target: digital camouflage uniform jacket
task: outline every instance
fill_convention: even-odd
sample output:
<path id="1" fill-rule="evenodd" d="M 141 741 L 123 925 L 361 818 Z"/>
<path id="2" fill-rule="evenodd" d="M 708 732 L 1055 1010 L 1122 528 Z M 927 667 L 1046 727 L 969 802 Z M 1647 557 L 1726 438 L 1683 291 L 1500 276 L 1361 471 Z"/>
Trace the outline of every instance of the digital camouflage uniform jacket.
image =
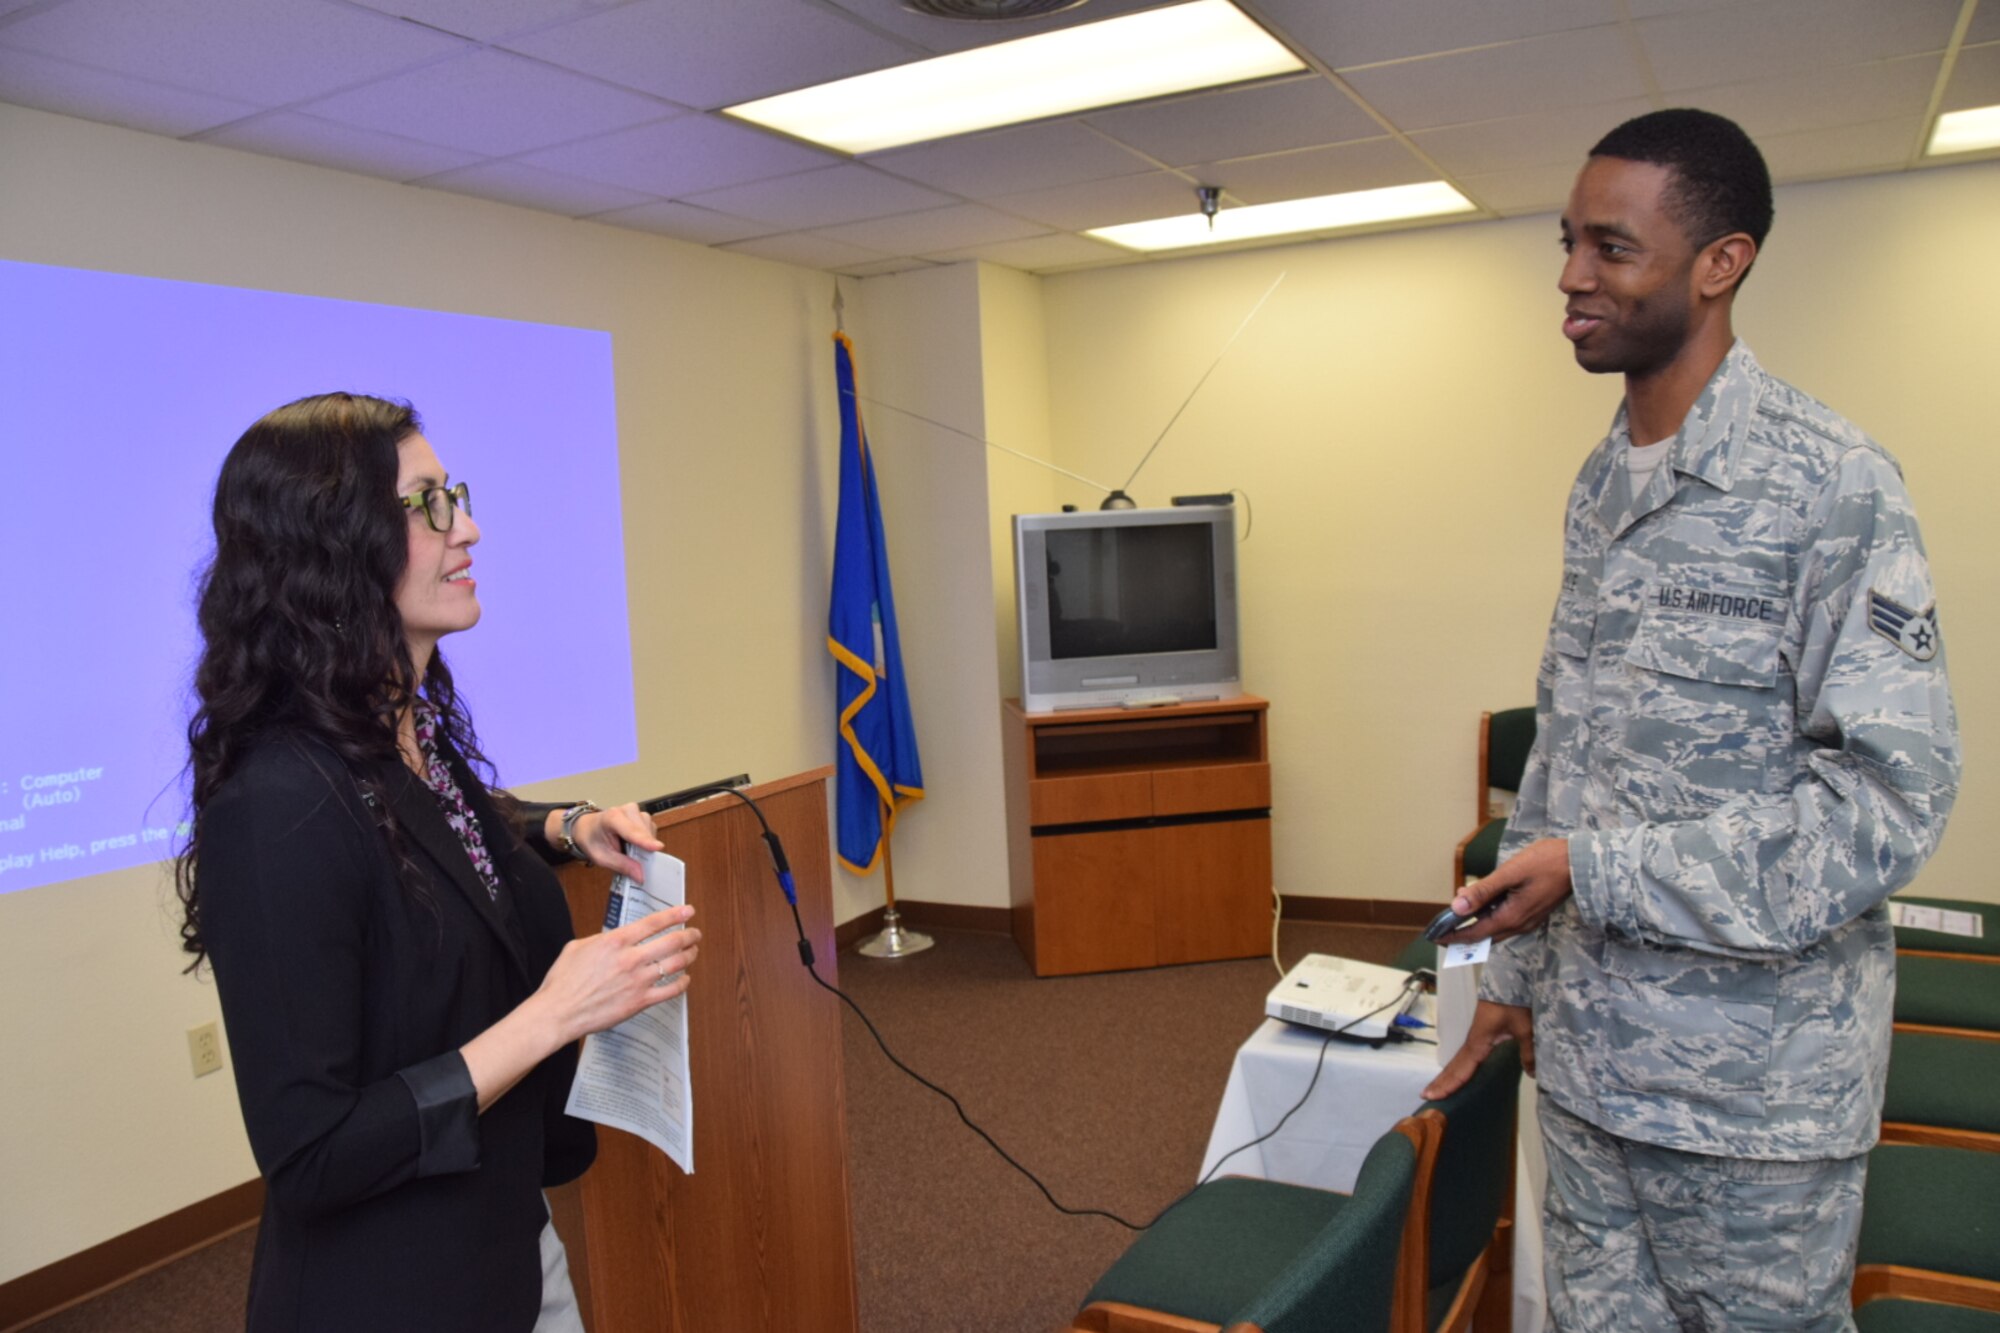
<path id="1" fill-rule="evenodd" d="M 1540 1091 L 1579 1117 L 1626 1138 L 1716 1156 L 1794 1160 L 1853 1156 L 1875 1142 L 1886 1067 L 1894 982 L 1893 936 L 1883 901 L 1910 880 L 1937 844 L 1957 792 L 1961 758 L 1926 557 L 1898 466 L 1886 452 L 1830 409 L 1765 373 L 1739 341 L 1701 395 L 1644 492 L 1629 506 L 1625 412 L 1584 464 L 1566 510 L 1563 581 L 1537 683 L 1537 736 L 1501 856 L 1543 837 L 1567 837 L 1574 893 L 1540 929 L 1499 946 L 1484 971 L 1482 998 L 1532 1007 Z"/>

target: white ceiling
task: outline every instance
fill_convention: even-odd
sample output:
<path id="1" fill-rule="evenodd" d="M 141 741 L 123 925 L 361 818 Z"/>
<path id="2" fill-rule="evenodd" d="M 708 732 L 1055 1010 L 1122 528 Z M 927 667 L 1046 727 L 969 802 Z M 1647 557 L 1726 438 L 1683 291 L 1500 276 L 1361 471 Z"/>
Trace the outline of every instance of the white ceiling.
<path id="1" fill-rule="evenodd" d="M 482 197 L 861 277 L 976 257 L 1038 273 L 1132 261 L 1129 253 L 1077 234 L 1085 228 L 1193 211 L 1196 184 L 1222 186 L 1225 207 L 1434 179 L 1448 179 L 1492 217 L 1556 209 L 1588 145 L 1623 118 L 1656 107 L 1697 104 L 1736 118 L 1761 143 L 1780 182 L 1913 169 L 1937 113 L 2000 102 L 2000 0 L 1236 0 L 1308 62 L 1310 73 L 1227 90 L 1132 105 L 849 158 L 727 120 L 720 106 L 937 54 L 1155 6 L 1160 0 L 1093 0 L 1061 15 L 1010 23 L 969 23 L 919 16 L 892 0 L 0 0 L 0 101 Z"/>

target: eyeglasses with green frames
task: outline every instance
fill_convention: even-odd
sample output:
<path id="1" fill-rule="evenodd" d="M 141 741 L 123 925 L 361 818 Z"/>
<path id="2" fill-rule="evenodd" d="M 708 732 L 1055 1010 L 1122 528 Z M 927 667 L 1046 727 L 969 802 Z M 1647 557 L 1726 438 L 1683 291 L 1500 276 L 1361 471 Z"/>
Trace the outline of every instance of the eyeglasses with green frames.
<path id="1" fill-rule="evenodd" d="M 462 481 L 449 487 L 432 487 L 415 494 L 400 497 L 400 502 L 405 508 L 423 513 L 428 524 L 433 531 L 443 533 L 451 531 L 457 511 L 462 510 L 470 517 L 472 511 L 467 484 Z"/>

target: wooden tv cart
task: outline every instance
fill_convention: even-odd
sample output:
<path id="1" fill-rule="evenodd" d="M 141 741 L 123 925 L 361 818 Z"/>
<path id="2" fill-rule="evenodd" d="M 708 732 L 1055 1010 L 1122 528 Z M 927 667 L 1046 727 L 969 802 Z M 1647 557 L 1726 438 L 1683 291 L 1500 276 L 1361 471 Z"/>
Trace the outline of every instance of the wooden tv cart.
<path id="1" fill-rule="evenodd" d="M 1002 706 L 1013 934 L 1039 977 L 1261 955 L 1270 947 L 1272 878 L 1267 700 L 1246 696 L 1144 709 L 1100 709 L 1028 714 L 1014 698 Z"/>

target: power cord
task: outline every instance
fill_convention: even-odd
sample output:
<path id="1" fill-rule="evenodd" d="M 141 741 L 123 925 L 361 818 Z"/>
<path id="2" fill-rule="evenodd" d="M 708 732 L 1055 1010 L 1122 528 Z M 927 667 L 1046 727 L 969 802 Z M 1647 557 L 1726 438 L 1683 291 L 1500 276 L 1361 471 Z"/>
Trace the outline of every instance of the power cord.
<path id="1" fill-rule="evenodd" d="M 1279 941 L 1282 918 L 1282 898 L 1274 882 L 1272 892 L 1274 902 L 1271 941 L 1271 958 L 1281 980 L 1287 974 L 1281 960 Z"/>
<path id="2" fill-rule="evenodd" d="M 1146 1231 L 1208 1182 L 1225 1161 L 1274 1137 L 1313 1094 L 1322 1071 L 1326 1052 L 1334 1039 L 1355 1026 L 1404 1002 L 1403 994 L 1325 1034 L 1312 1077 L 1302 1095 L 1270 1131 L 1223 1154 L 1197 1184 L 1161 1208 L 1152 1219 L 1140 1225 L 1105 1209 L 1071 1207 L 1060 1202 L 1039 1178 L 998 1143 L 989 1132 L 971 1119 L 956 1096 L 911 1068 L 892 1051 L 873 1022 L 851 997 L 817 973 L 814 952 L 805 934 L 798 909 L 796 885 L 778 835 L 772 830 L 757 801 L 733 786 L 717 786 L 707 791 L 696 789 L 676 794 L 690 799 L 707 794 L 729 794 L 745 805 L 758 821 L 779 883 L 793 915 L 800 959 L 813 981 L 848 1007 L 862 1023 L 886 1058 L 901 1072 L 948 1102 L 960 1120 L 1005 1162 L 1031 1182 L 1053 1208 L 1066 1215 L 1102 1217 L 1135 1232 Z"/>

